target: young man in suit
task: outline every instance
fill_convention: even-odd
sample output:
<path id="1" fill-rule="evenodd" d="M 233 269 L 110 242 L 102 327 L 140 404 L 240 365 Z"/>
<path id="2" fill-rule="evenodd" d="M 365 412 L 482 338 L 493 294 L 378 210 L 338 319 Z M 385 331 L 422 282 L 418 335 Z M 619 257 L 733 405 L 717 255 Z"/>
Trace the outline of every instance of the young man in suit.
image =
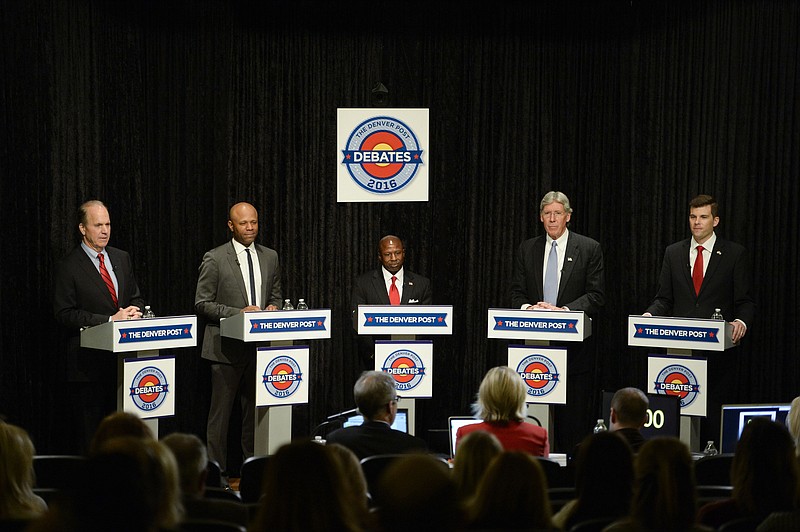
<path id="1" fill-rule="evenodd" d="M 717 307 L 732 327 L 732 340 L 737 343 L 741 341 L 755 317 L 755 303 L 751 294 L 750 268 L 745 248 L 738 244 L 718 237 L 715 232 L 720 220 L 717 201 L 711 196 L 703 194 L 693 198 L 689 204 L 689 225 L 692 237 L 673 244 L 666 248 L 656 297 L 644 315 L 674 316 L 696 318 L 711 318 Z M 724 353 L 708 353 L 707 417 L 701 428 L 701 441 L 715 440 L 719 435 L 719 417 L 722 403 L 737 402 L 735 375 L 736 365 L 733 361 L 731 351 Z"/>
<path id="2" fill-rule="evenodd" d="M 567 228 L 572 212 L 569 200 L 563 192 L 549 191 L 540 202 L 540 218 L 546 234 L 524 241 L 519 247 L 514 261 L 511 288 L 512 308 L 532 310 L 562 310 L 583 311 L 594 318 L 605 303 L 603 254 L 600 244 L 594 240 L 571 231 Z M 568 366 L 567 405 L 555 406 L 554 413 L 553 439 L 560 452 L 572 449 L 591 430 L 598 411 L 597 404 L 599 389 L 596 384 L 596 348 L 592 338 L 579 347 L 571 347 Z"/>
<path id="3" fill-rule="evenodd" d="M 229 210 L 228 227 L 232 235 L 232 240 L 204 254 L 200 267 L 196 291 L 195 308 L 198 314 L 207 320 L 202 347 L 202 358 L 211 361 L 212 396 L 207 429 L 208 456 L 219 463 L 225 477 L 227 474 L 227 441 L 230 416 L 237 393 L 241 395 L 242 421 L 242 448 L 245 458 L 254 455 L 255 395 L 255 347 L 220 336 L 220 319 L 234 316 L 241 312 L 278 309 L 281 302 L 281 288 L 278 255 L 274 250 L 255 243 L 258 232 L 258 212 L 250 203 L 238 203 Z"/>
<path id="4" fill-rule="evenodd" d="M 431 287 L 429 279 L 404 269 L 405 251 L 403 241 L 394 235 L 388 235 L 379 240 L 378 259 L 381 265 L 378 269 L 367 272 L 357 278 L 354 283 L 351 298 L 351 305 L 354 321 L 354 328 L 359 305 L 432 305 Z M 365 365 L 371 366 L 374 356 L 374 336 L 361 336 L 359 340 L 359 353 Z"/>
<path id="5" fill-rule="evenodd" d="M 58 265 L 55 276 L 53 306 L 56 320 L 63 328 L 66 335 L 66 379 L 69 384 L 68 403 L 76 411 L 70 416 L 71 424 L 77 431 L 77 452 L 85 451 L 96 427 L 105 416 L 116 409 L 116 391 L 117 381 L 116 358 L 107 352 L 80 348 L 80 333 L 82 329 L 111 321 L 140 318 L 144 304 L 135 278 L 131 258 L 127 252 L 107 245 L 111 234 L 110 216 L 104 204 L 98 200 L 90 200 L 80 206 L 77 218 L 81 241 Z"/>

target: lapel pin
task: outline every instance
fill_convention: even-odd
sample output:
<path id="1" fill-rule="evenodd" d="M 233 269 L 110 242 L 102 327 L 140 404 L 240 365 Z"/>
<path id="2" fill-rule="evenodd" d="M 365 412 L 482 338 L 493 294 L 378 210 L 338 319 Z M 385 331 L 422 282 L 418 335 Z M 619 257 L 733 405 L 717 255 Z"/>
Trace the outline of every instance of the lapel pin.
<path id="1" fill-rule="evenodd" d="M 716 253 L 718 255 L 722 255 L 722 252 L 719 250 L 717 250 Z"/>
<path id="2" fill-rule="evenodd" d="M 570 262 L 574 261 L 573 260 L 571 257 L 567 257 L 567 261 Z"/>
<path id="3" fill-rule="evenodd" d="M 410 286 L 413 286 L 413 282 L 409 281 L 407 284 Z"/>

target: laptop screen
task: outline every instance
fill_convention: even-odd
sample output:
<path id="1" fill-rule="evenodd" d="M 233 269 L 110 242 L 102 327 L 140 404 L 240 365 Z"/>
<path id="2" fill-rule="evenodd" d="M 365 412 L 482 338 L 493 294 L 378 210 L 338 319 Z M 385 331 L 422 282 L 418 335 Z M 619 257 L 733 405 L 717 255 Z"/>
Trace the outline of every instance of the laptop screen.
<path id="1" fill-rule="evenodd" d="M 483 420 L 468 416 L 452 416 L 448 418 L 450 447 L 450 454 L 451 458 L 455 458 L 457 430 L 462 426 L 481 422 Z"/>
<path id="2" fill-rule="evenodd" d="M 778 403 L 774 404 L 757 404 L 721 405 L 720 453 L 734 453 L 736 445 L 745 427 L 749 421 L 757 417 L 765 417 L 770 420 L 785 424 L 786 418 L 790 409 L 790 403 L 783 404 Z"/>
<path id="3" fill-rule="evenodd" d="M 408 433 L 408 409 L 398 408 L 396 416 L 391 428 L 399 431 Z M 347 417 L 343 424 L 343 427 L 358 426 L 363 423 L 363 417 L 359 415 Z"/>

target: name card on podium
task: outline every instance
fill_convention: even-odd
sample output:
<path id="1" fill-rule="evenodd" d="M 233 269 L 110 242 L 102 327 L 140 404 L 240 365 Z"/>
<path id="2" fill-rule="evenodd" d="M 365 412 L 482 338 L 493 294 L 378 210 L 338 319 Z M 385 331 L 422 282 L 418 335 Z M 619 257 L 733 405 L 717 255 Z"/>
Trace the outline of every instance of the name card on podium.
<path id="1" fill-rule="evenodd" d="M 736 345 L 731 339 L 732 325 L 724 321 L 708 319 L 631 315 L 628 319 L 628 346 L 656 347 L 680 349 L 712 351 L 723 351 Z"/>
<path id="2" fill-rule="evenodd" d="M 295 311 L 256 311 L 241 313 L 220 321 L 220 332 L 222 336 L 236 339 L 246 342 L 263 342 L 283 340 L 325 339 L 331 337 L 331 331 L 330 327 L 331 315 L 330 309 L 312 309 Z"/>
<path id="3" fill-rule="evenodd" d="M 591 334 L 591 319 L 585 316 L 584 311 L 521 310 L 517 309 L 488 309 L 487 338 L 538 340 L 549 340 L 581 342 Z"/>
<path id="4" fill-rule="evenodd" d="M 376 335 L 452 335 L 452 305 L 401 305 L 397 306 L 387 305 L 359 305 L 357 316 L 357 334 Z"/>
<path id="5" fill-rule="evenodd" d="M 197 342 L 196 333 L 197 319 L 195 315 L 112 321 L 86 329 L 81 332 L 81 347 L 97 349 L 115 352 L 133 352 L 196 346 Z"/>

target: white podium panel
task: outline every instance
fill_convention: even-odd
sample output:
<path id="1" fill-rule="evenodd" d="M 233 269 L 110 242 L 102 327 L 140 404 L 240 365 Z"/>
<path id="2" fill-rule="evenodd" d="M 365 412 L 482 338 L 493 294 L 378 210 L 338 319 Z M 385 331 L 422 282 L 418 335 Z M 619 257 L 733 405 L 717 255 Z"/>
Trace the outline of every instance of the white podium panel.
<path id="1" fill-rule="evenodd" d="M 196 333 L 197 317 L 193 315 L 156 318 L 112 321 L 86 329 L 81 332 L 81 347 L 117 352 L 150 351 L 164 349 L 196 346 L 197 342 Z"/>
<path id="2" fill-rule="evenodd" d="M 287 340 L 326 339 L 331 337 L 330 325 L 331 319 L 331 309 L 310 309 L 297 311 L 257 311 L 240 313 L 235 316 L 220 320 L 220 332 L 223 336 L 247 342 L 265 342 Z"/>
<path id="3" fill-rule="evenodd" d="M 309 355 L 309 348 L 305 346 L 281 346 L 277 347 L 258 347 L 256 355 L 256 406 L 277 406 L 308 403 Z"/>
<path id="4" fill-rule="evenodd" d="M 723 351 L 735 346 L 731 339 L 732 325 L 725 321 L 705 319 L 653 316 L 630 315 L 628 319 L 628 346 L 655 347 L 674 349 L 714 351 Z"/>
<path id="5" fill-rule="evenodd" d="M 534 340 L 583 342 L 585 338 L 591 335 L 591 319 L 585 316 L 583 311 L 522 310 L 517 309 L 488 309 L 487 318 L 487 338 Z"/>
<path id="6" fill-rule="evenodd" d="M 707 361 L 703 358 L 656 355 L 649 355 L 648 361 L 647 385 L 653 387 L 647 391 L 654 394 L 676 396 L 680 398 L 680 413 L 684 416 L 706 416 L 707 396 Z"/>
<path id="7" fill-rule="evenodd" d="M 396 306 L 388 305 L 359 305 L 357 315 L 357 334 L 376 335 L 452 335 L 452 305 L 400 305 Z"/>
<path id="8" fill-rule="evenodd" d="M 124 359 L 124 381 L 127 385 L 128 393 L 124 394 L 123 406 L 122 410 L 136 415 L 143 419 L 148 419 L 171 416 L 175 415 L 175 356 L 169 356 L 157 357 L 128 359 Z"/>
<path id="9" fill-rule="evenodd" d="M 514 369 L 519 374 L 526 386 L 526 403 L 557 404 L 566 404 L 567 376 L 567 350 L 563 348 L 552 347 L 511 345 L 508 349 L 508 366 Z"/>
<path id="10" fill-rule="evenodd" d="M 429 341 L 375 341 L 375 370 L 387 373 L 395 380 L 398 395 L 405 399 L 418 398 L 431 398 L 433 394 L 433 343 Z"/>

